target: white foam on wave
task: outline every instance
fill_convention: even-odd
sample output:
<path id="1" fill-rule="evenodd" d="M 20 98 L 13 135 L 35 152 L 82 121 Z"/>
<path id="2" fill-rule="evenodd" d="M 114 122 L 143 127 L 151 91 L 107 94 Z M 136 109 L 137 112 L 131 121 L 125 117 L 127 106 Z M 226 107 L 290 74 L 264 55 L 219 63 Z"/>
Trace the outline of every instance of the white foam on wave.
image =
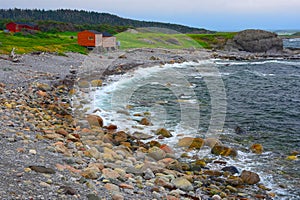
<path id="1" fill-rule="evenodd" d="M 224 66 L 243 65 L 256 65 L 273 64 L 291 65 L 294 66 L 300 66 L 300 63 L 291 60 L 275 59 L 277 60 L 273 59 L 272 60 L 268 60 L 252 61 L 228 61 L 218 60 L 214 61 L 215 64 L 220 66 L 226 65 Z"/>

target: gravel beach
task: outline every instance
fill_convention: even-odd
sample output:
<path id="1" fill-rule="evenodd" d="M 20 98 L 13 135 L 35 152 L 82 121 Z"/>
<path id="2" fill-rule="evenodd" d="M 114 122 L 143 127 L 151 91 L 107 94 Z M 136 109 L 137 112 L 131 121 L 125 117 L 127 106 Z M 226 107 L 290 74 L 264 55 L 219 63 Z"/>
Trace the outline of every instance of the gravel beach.
<path id="1" fill-rule="evenodd" d="M 104 199 L 202 199 L 272 199 L 275 195 L 270 189 L 259 183 L 260 179 L 257 173 L 244 170 L 240 172 L 233 166 L 227 166 L 224 159 L 208 160 L 197 157 L 193 158 L 183 155 L 184 159 L 176 157 L 172 148 L 165 144 L 161 144 L 154 138 L 150 143 L 144 143 L 143 139 L 151 137 L 145 134 L 133 135 L 118 129 L 118 123 L 103 127 L 103 121 L 101 117 L 94 115 L 85 115 L 80 106 L 73 108 L 71 99 L 75 96 L 78 101 L 84 101 L 84 94 L 87 88 L 94 87 L 100 87 L 103 79 L 112 74 L 121 74 L 139 67 L 178 63 L 212 58 L 217 56 L 213 52 L 189 50 L 141 49 L 136 49 L 128 51 L 118 51 L 101 54 L 94 52 L 88 55 L 69 53 L 64 56 L 45 53 L 37 54 L 28 54 L 20 56 L 19 62 L 13 62 L 3 55 L 0 60 L 0 146 L 1 150 L 0 161 L 0 199 L 87 199 L 91 200 Z M 226 146 L 216 139 L 186 138 L 177 144 L 188 151 L 197 150 L 204 148 L 212 148 L 212 154 L 228 157 L 235 157 L 238 152 L 234 149 Z M 157 132 L 158 137 L 169 137 L 168 130 L 163 129 Z M 207 167 L 208 163 L 217 165 L 223 170 L 211 170 Z M 141 125 L 148 126 L 148 122 L 144 120 Z M 253 149 L 259 153 L 259 146 Z"/>

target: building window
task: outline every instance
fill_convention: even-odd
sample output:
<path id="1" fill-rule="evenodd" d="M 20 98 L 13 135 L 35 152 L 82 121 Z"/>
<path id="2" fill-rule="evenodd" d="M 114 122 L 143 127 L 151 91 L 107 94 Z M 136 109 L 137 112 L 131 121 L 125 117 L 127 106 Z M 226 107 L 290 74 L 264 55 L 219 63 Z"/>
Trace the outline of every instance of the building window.
<path id="1" fill-rule="evenodd" d="M 94 37 L 90 36 L 89 35 L 88 40 L 94 40 Z"/>

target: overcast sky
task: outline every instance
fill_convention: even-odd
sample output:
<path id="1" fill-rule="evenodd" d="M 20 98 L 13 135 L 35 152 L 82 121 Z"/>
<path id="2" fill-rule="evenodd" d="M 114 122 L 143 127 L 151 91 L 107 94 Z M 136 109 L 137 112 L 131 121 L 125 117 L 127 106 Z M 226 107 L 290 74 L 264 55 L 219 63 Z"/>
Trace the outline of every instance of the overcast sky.
<path id="1" fill-rule="evenodd" d="M 48 0 L 0 0 L 0 8 L 37 8 L 46 10 L 51 9 L 67 8 L 71 9 L 88 10 L 100 12 L 108 12 L 123 17 L 142 20 L 167 22 L 174 23 L 178 23 L 190 26 L 207 28 L 213 30 L 240 30 L 248 28 L 258 28 L 270 30 L 287 29 L 300 29 L 300 0 Z"/>

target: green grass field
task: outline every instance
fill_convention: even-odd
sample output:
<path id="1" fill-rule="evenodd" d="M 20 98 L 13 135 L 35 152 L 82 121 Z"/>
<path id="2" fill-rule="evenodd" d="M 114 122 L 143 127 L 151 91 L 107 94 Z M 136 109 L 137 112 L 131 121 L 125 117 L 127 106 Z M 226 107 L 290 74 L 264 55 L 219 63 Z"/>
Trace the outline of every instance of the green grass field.
<path id="1" fill-rule="evenodd" d="M 200 48 L 212 49 L 213 48 L 222 48 L 228 39 L 234 38 L 235 33 L 226 33 L 204 34 L 178 34 L 152 33 L 138 33 L 124 32 L 116 35 L 117 40 L 121 42 L 121 49 L 136 48 L 146 47 L 149 48 L 163 48 L 172 49 L 195 48 L 199 49 Z"/>
<path id="2" fill-rule="evenodd" d="M 46 33 L 38 32 L 34 34 L 30 34 L 14 33 L 16 34 L 8 33 L 4 33 L 2 30 L 0 33 L 0 54 L 9 54 L 14 47 L 17 54 L 29 53 L 37 51 L 50 52 L 55 52 L 61 54 L 68 52 L 77 52 L 81 53 L 86 54 L 87 52 L 86 48 L 82 47 L 77 44 L 77 33 L 73 32 L 67 32 L 55 34 Z"/>
<path id="3" fill-rule="evenodd" d="M 198 49 L 204 48 L 209 49 L 216 48 L 220 49 L 223 47 L 227 40 L 234 37 L 235 33 L 226 33 L 204 34 L 172 34 L 153 32 L 123 32 L 116 35 L 117 39 L 121 44 L 121 49 L 140 48 L 156 48 L 179 49 L 193 48 Z M 55 52 L 62 55 L 66 52 L 76 52 L 84 54 L 88 54 L 88 50 L 84 47 L 79 46 L 77 43 L 77 32 L 64 32 L 55 34 L 51 33 L 38 32 L 34 34 L 24 33 L 5 33 L 0 30 L 0 54 L 9 54 L 14 47 L 17 54 L 19 54 L 34 52 L 38 51 L 47 52 Z"/>

